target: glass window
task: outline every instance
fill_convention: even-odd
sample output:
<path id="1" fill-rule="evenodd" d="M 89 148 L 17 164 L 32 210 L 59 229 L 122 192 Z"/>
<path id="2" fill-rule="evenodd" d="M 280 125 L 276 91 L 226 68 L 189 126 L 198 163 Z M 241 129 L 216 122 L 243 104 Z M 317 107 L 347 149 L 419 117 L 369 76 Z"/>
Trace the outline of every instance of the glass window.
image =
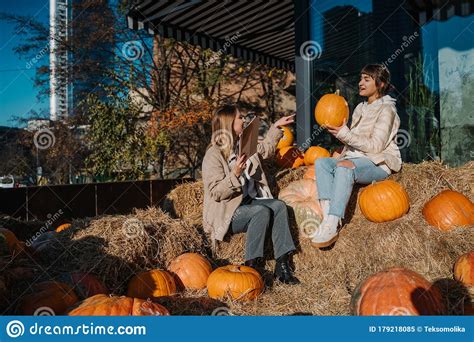
<path id="1" fill-rule="evenodd" d="M 403 160 L 415 162 L 423 160 L 442 159 L 452 165 L 458 165 L 474 158 L 473 128 L 474 102 L 472 98 L 474 83 L 474 5 L 469 1 L 437 2 L 429 0 L 392 1 L 376 0 L 369 1 L 353 0 L 310 0 L 310 36 L 317 51 L 317 58 L 312 59 L 311 89 L 313 109 L 321 96 L 338 89 L 348 102 L 352 113 L 356 105 L 365 100 L 358 95 L 358 83 L 362 66 L 371 63 L 384 63 L 390 71 L 395 90 L 390 95 L 397 99 L 397 108 L 401 121 L 398 141 Z M 334 145 L 339 143 L 328 134 L 319 134 L 313 142 Z"/>

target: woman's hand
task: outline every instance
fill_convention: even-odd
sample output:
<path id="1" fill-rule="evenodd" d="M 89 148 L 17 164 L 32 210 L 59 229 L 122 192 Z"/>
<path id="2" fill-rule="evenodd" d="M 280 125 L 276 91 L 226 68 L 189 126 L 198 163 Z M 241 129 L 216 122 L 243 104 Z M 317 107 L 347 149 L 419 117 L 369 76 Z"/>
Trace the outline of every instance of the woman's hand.
<path id="1" fill-rule="evenodd" d="M 237 176 L 235 177 L 240 177 L 242 173 L 245 169 L 246 167 L 247 157 L 244 153 L 237 158 L 233 171 L 233 173 Z"/>
<path id="2" fill-rule="evenodd" d="M 328 131 L 334 136 L 336 136 L 339 132 L 346 124 L 347 120 L 345 118 L 341 126 L 337 127 L 329 125 L 324 126 L 328 129 Z"/>
<path id="3" fill-rule="evenodd" d="M 278 127 L 284 126 L 290 124 L 294 122 L 294 118 L 296 114 L 297 113 L 288 116 L 285 116 L 281 118 L 274 123 L 276 127 L 280 128 Z"/>

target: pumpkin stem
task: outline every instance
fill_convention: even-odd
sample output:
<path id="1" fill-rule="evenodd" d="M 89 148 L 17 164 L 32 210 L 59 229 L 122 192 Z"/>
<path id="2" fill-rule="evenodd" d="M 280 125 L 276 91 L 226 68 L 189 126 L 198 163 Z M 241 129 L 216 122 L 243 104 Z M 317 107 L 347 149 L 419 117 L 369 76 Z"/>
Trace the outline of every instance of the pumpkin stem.
<path id="1" fill-rule="evenodd" d="M 340 95 L 340 91 L 338 88 L 335 92 L 335 94 L 339 96 Z"/>

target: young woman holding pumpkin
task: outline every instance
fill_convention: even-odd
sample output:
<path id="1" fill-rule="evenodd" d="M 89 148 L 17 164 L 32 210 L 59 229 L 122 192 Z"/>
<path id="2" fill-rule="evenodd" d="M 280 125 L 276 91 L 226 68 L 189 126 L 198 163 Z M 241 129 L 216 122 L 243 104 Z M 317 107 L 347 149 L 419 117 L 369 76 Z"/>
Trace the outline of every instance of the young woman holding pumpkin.
<path id="1" fill-rule="evenodd" d="M 369 64 L 362 69 L 359 85 L 359 95 L 367 98 L 366 102 L 361 103 L 354 109 L 351 127 L 346 126 L 346 119 L 340 127 L 326 125 L 327 130 L 345 145 L 343 150 L 338 158 L 318 158 L 315 163 L 315 168 L 318 196 L 323 212 L 323 220 L 319 228 L 311 237 L 313 246 L 320 248 L 330 246 L 337 240 L 339 227 L 352 191 L 353 183 L 364 184 L 369 184 L 374 181 L 379 181 L 388 177 L 392 171 L 399 172 L 402 163 L 399 149 L 396 143 L 396 137 L 400 124 L 395 105 L 396 100 L 386 94 L 391 90 L 390 73 L 385 66 L 378 64 Z"/>
<path id="2" fill-rule="evenodd" d="M 292 123 L 294 115 L 281 118 L 271 126 L 264 140 L 258 144 L 257 153 L 252 156 L 238 155 L 238 138 L 242 131 L 244 122 L 242 112 L 236 105 L 226 105 L 216 110 L 212 122 L 212 133 L 211 142 L 204 157 L 202 167 L 202 174 L 204 189 L 203 225 L 206 232 L 210 234 L 214 249 L 216 240 L 222 241 L 227 232 L 237 233 L 246 232 L 245 264 L 261 271 L 264 262 L 263 258 L 265 237 L 270 229 L 276 263 L 274 274 L 277 279 L 284 283 L 291 284 L 299 283 L 298 279 L 294 277 L 289 265 L 289 258 L 295 247 L 290 231 L 287 208 L 284 202 L 273 198 L 268 185 L 267 179 L 261 165 L 260 158 L 267 159 L 274 155 L 279 141 L 283 134 L 279 127 Z"/>

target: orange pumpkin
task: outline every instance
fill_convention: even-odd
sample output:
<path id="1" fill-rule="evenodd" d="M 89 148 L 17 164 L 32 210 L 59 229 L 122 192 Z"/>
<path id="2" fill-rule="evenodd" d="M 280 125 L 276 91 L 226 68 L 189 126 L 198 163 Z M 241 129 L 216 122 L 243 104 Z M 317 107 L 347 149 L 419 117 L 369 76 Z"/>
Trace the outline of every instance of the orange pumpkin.
<path id="1" fill-rule="evenodd" d="M 465 254 L 459 257 L 455 264 L 454 269 L 454 275 L 455 279 L 461 282 L 465 285 L 470 286 L 474 286 L 474 251 Z"/>
<path id="2" fill-rule="evenodd" d="M 65 313 L 67 309 L 79 301 L 79 299 L 72 288 L 68 285 L 60 282 L 52 281 L 48 281 L 39 283 L 33 286 L 34 293 L 27 295 L 23 297 L 19 306 L 19 313 L 25 315 L 61 315 Z"/>
<path id="3" fill-rule="evenodd" d="M 229 295 L 232 299 L 240 301 L 248 301 L 256 299 L 263 291 L 264 285 L 263 281 L 259 273 L 254 269 L 247 266 L 230 265 L 217 268 L 212 272 L 207 281 L 207 288 L 209 297 L 215 299 L 224 298 Z"/>
<path id="4" fill-rule="evenodd" d="M 376 223 L 391 221 L 401 217 L 407 213 L 410 207 L 408 194 L 400 184 L 391 180 L 384 180 L 379 182 L 374 182 L 363 189 L 359 197 L 359 206 L 364 216 L 369 220 Z"/>
<path id="5" fill-rule="evenodd" d="M 169 271 L 175 274 L 179 280 L 180 285 L 182 284 L 185 288 L 192 289 L 202 289 L 206 287 L 207 280 L 212 271 L 212 267 L 208 260 L 202 256 L 196 253 L 186 253 L 179 256 L 170 263 Z"/>
<path id="6" fill-rule="evenodd" d="M 149 301 L 136 298 L 132 298 L 124 296 L 110 296 L 102 294 L 99 294 L 86 299 L 68 313 L 69 316 L 169 316 L 170 314 L 166 308 L 159 304 Z"/>
<path id="7" fill-rule="evenodd" d="M 292 146 L 294 142 L 294 136 L 290 128 L 286 126 L 281 126 L 281 128 L 283 131 L 283 136 L 278 143 L 277 148 L 278 149 L 280 149 L 286 147 Z"/>
<path id="8" fill-rule="evenodd" d="M 369 315 L 386 315 L 395 316 L 418 315 L 441 315 L 445 313 L 445 308 L 442 296 L 438 288 L 416 272 L 402 268 L 390 268 L 369 277 L 356 288 L 352 296 L 351 305 L 354 315 L 366 316 Z"/>
<path id="9" fill-rule="evenodd" d="M 349 115 L 349 109 L 348 105 L 346 101 L 343 97 L 339 95 L 339 90 L 337 90 L 335 94 L 327 94 L 321 97 L 316 106 L 315 111 L 315 118 L 317 123 L 321 126 L 329 125 L 337 127 L 341 126 L 345 119 L 347 123 Z"/>
<path id="10" fill-rule="evenodd" d="M 315 167 L 313 166 L 309 166 L 305 172 L 303 176 L 303 179 L 309 179 L 314 181 L 316 180 Z"/>
<path id="11" fill-rule="evenodd" d="M 57 227 L 55 231 L 58 233 L 64 230 L 69 229 L 72 225 L 70 223 L 66 223 L 64 224 L 63 224 Z"/>
<path id="12" fill-rule="evenodd" d="M 329 151 L 322 147 L 316 146 L 311 146 L 304 154 L 304 162 L 306 166 L 314 165 L 316 159 L 324 157 L 330 157 L 330 155 Z"/>
<path id="13" fill-rule="evenodd" d="M 317 189 L 315 180 L 305 179 L 301 180 L 298 180 L 291 183 L 285 188 L 280 191 L 278 198 L 284 202 L 293 209 L 295 216 L 296 223 L 303 237 L 307 237 L 313 233 L 319 226 L 322 220 L 322 211 L 317 198 Z"/>
<path id="14" fill-rule="evenodd" d="M 0 228 L 0 245 L 1 245 L 5 247 L 0 247 L 3 251 L 1 252 L 5 254 L 10 253 L 11 255 L 15 255 L 25 251 L 25 243 L 21 241 L 19 241 L 14 233 L 9 230 L 4 228 Z"/>
<path id="15" fill-rule="evenodd" d="M 145 299 L 150 298 L 157 298 L 163 296 L 168 296 L 176 293 L 176 285 L 173 276 L 169 272 L 156 269 L 154 270 L 142 272 L 134 276 L 129 282 L 128 287 L 127 296 L 130 297 Z"/>
<path id="16" fill-rule="evenodd" d="M 108 294 L 109 292 L 103 283 L 97 279 L 94 275 L 86 273 L 80 272 L 73 272 L 71 273 L 67 273 L 61 274 L 58 278 L 58 280 L 71 286 L 81 299 L 87 298 L 93 296 L 97 294 Z"/>
<path id="17" fill-rule="evenodd" d="M 474 204 L 464 195 L 458 192 L 450 190 L 444 190 L 429 200 L 425 205 L 422 211 L 422 213 L 426 221 L 431 225 L 444 231 L 448 231 L 458 226 L 470 225 L 474 224 Z"/>
<path id="18" fill-rule="evenodd" d="M 295 147 L 289 146 L 290 147 L 285 147 L 278 150 L 276 158 L 276 162 L 280 167 L 285 168 L 296 168 L 304 164 L 304 158 L 299 150 Z"/>

